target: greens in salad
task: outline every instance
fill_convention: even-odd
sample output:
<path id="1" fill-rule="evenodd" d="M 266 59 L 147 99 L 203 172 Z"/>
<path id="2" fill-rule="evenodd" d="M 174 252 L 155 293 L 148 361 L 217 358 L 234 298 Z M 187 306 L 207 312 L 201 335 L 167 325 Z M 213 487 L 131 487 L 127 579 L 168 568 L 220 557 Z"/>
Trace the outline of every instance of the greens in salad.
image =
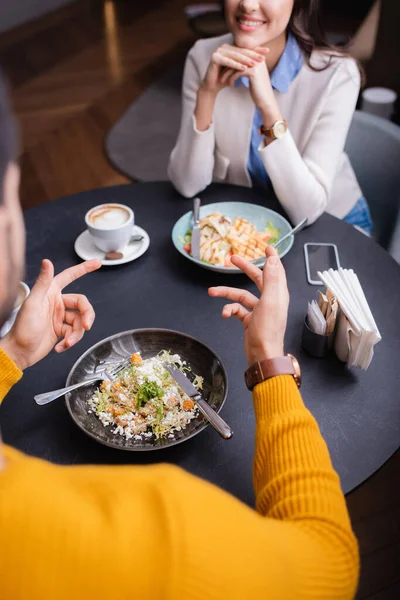
<path id="1" fill-rule="evenodd" d="M 113 433 L 124 436 L 127 440 L 132 438 L 139 440 L 153 436 L 157 438 L 164 436 L 174 437 L 174 431 L 179 431 L 185 428 L 191 420 L 197 416 L 198 410 L 193 400 L 186 395 L 176 383 L 165 367 L 165 363 L 169 363 L 186 373 L 191 373 L 191 369 L 179 355 L 164 350 L 156 356 L 143 360 L 139 353 L 132 354 L 131 365 L 119 374 L 117 381 L 113 382 L 105 380 L 89 400 L 90 411 L 95 413 L 104 426 L 111 426 Z M 193 385 L 198 389 L 202 389 L 203 377 L 193 374 Z"/>
<path id="2" fill-rule="evenodd" d="M 271 236 L 268 242 L 271 245 L 275 243 L 279 240 L 280 234 L 280 229 L 274 227 L 272 223 L 272 222 L 269 221 L 266 228 L 264 230 L 265 233 Z"/>

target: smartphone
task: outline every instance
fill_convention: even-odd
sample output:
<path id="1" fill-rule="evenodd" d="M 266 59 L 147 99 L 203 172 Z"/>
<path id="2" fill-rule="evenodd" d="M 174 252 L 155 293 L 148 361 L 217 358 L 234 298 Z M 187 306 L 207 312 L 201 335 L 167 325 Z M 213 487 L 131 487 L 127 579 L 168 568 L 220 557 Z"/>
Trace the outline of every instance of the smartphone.
<path id="1" fill-rule="evenodd" d="M 317 273 L 330 269 L 338 269 L 340 266 L 337 247 L 335 244 L 327 243 L 306 243 L 304 246 L 304 252 L 308 284 L 315 285 L 323 285 L 323 282 L 319 278 Z"/>

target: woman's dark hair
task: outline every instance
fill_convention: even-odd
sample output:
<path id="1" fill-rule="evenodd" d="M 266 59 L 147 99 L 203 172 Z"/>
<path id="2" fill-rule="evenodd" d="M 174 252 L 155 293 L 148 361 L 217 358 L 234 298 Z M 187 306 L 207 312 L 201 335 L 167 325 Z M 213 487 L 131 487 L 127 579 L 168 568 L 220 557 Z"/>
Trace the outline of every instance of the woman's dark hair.
<path id="1" fill-rule="evenodd" d="M 336 46 L 328 42 L 321 21 L 320 4 L 320 0 L 294 0 L 294 6 L 288 27 L 290 31 L 296 39 L 306 58 L 307 63 L 310 68 L 317 71 L 327 69 L 333 56 L 350 56 L 348 50 L 348 46 Z M 321 68 L 313 66 L 311 59 L 312 52 L 317 49 L 325 51 L 329 58 L 326 64 Z M 364 71 L 360 64 L 357 62 L 360 73 L 362 84 L 364 83 Z"/>

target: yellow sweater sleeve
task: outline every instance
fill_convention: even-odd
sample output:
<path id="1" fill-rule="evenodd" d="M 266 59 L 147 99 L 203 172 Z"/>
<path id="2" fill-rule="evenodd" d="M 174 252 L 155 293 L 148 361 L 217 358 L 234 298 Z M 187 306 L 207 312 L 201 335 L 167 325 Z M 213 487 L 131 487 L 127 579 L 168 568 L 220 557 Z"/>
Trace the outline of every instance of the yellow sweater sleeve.
<path id="1" fill-rule="evenodd" d="M 15 385 L 21 378 L 23 374 L 21 370 L 20 370 L 6 353 L 0 348 L 0 404 L 13 385 Z"/>
<path id="2" fill-rule="evenodd" d="M 358 554 L 337 476 L 332 468 L 327 450 L 314 419 L 305 408 L 292 378 L 285 375 L 266 382 L 255 388 L 254 399 L 257 421 L 254 479 L 257 502 L 257 513 L 221 490 L 173 466 L 161 465 L 138 467 L 62 467 L 24 456 L 11 448 L 6 448 L 6 466 L 0 474 L 0 580 L 3 600 L 94 598 L 118 599 L 122 598 L 198 600 L 227 598 L 241 600 L 266 597 L 270 600 L 335 599 L 350 600 L 354 595 L 358 571 Z"/>

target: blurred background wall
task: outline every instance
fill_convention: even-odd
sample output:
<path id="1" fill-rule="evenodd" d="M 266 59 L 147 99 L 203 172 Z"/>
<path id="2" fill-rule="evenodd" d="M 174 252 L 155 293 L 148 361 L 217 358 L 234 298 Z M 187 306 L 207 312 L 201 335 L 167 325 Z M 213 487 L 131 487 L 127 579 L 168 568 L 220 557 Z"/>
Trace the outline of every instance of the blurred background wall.
<path id="1" fill-rule="evenodd" d="M 0 0 L 0 33 L 8 30 L 14 27 L 36 18 L 69 3 L 71 3 L 75 0 Z"/>

